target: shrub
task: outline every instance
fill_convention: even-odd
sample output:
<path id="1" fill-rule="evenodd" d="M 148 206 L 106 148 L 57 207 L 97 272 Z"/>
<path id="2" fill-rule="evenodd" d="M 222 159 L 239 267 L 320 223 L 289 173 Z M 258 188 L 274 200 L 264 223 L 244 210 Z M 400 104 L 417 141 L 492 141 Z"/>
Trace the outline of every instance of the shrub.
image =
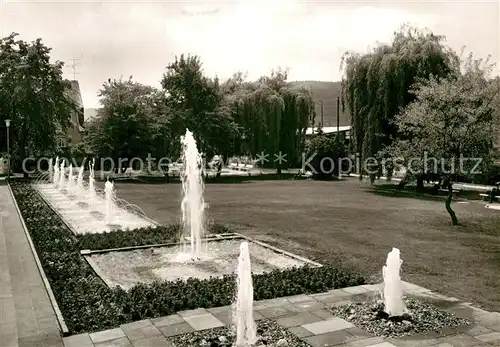
<path id="1" fill-rule="evenodd" d="M 311 161 L 311 165 L 317 173 L 313 173 L 313 177 L 319 179 L 324 179 L 332 177 L 332 175 L 339 176 L 339 167 L 341 163 L 340 159 L 346 157 L 347 149 L 344 143 L 338 137 L 332 138 L 326 135 L 316 135 L 311 141 L 308 147 L 308 157 L 314 156 Z"/>

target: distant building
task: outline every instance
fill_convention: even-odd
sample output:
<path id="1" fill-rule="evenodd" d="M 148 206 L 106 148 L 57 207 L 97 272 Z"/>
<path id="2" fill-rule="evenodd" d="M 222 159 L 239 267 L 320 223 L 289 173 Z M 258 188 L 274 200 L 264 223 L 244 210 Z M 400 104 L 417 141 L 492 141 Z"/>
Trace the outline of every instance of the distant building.
<path id="1" fill-rule="evenodd" d="M 351 125 L 344 125 L 346 126 L 341 126 L 339 126 L 338 130 L 336 126 L 322 127 L 321 131 L 322 129 L 323 134 L 330 136 L 334 136 L 337 135 L 337 129 L 339 133 L 341 138 L 345 140 L 349 140 L 350 138 Z M 309 127 L 306 131 L 306 137 L 310 137 L 319 133 L 320 127 Z"/>
<path id="2" fill-rule="evenodd" d="M 85 108 L 84 111 L 84 115 L 85 121 L 91 120 L 92 119 L 96 117 L 97 117 L 99 108 Z"/>
<path id="3" fill-rule="evenodd" d="M 76 110 L 71 112 L 70 126 L 67 129 L 65 133 L 62 130 L 58 131 L 57 145 L 60 150 L 62 150 L 71 146 L 77 144 L 81 141 L 83 132 L 84 130 L 83 126 L 84 122 L 84 111 L 83 102 L 78 81 L 73 80 L 69 82 L 71 83 L 68 92 L 70 96 L 77 106 Z"/>

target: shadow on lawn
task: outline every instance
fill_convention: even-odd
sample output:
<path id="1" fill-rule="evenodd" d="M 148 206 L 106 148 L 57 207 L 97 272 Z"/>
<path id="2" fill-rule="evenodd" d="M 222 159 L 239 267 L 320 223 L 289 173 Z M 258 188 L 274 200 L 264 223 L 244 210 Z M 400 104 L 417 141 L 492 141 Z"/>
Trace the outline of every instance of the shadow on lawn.
<path id="1" fill-rule="evenodd" d="M 426 187 L 422 190 L 417 192 L 416 186 L 412 185 L 408 186 L 403 189 L 399 189 L 397 184 L 387 184 L 376 184 L 365 190 L 367 191 L 380 196 L 400 198 L 412 198 L 421 200 L 436 201 L 445 201 L 448 192 L 440 190 L 436 192 L 432 187 Z M 460 192 L 454 193 L 454 201 L 467 200 L 481 200 L 480 192 L 474 191 L 461 190 Z"/>
<path id="2" fill-rule="evenodd" d="M 430 189 L 429 191 L 417 192 L 416 187 L 410 186 L 403 189 L 398 189 L 398 186 L 395 184 L 379 184 L 368 187 L 366 191 L 377 195 L 386 197 L 403 198 L 412 198 L 421 200 L 438 201 L 444 201 L 446 196 L 443 191 L 442 194 L 431 194 Z"/>
<path id="3" fill-rule="evenodd" d="M 210 177 L 205 179 L 205 184 L 226 184 L 245 183 L 249 183 L 253 181 L 268 181 L 289 180 L 293 180 L 296 174 L 288 173 L 283 173 L 279 175 L 274 173 L 272 174 L 267 174 L 248 176 L 232 176 Z M 170 177 L 167 183 L 166 177 L 136 177 L 138 178 L 133 178 L 115 179 L 115 182 L 119 183 L 140 184 L 180 184 L 180 177 Z"/>

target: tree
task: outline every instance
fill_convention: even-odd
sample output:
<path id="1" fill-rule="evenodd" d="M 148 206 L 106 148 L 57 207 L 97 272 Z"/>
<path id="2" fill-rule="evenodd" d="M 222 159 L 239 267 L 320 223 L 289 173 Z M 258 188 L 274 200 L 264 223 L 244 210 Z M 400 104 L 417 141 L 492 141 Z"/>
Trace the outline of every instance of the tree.
<path id="1" fill-rule="evenodd" d="M 394 124 L 401 135 L 400 139 L 392 145 L 393 154 L 404 159 L 404 164 L 410 172 L 416 175 L 436 175 L 444 180 L 448 193 L 446 208 L 454 225 L 458 224 L 458 220 L 451 206 L 453 191 L 451 183 L 461 177 L 470 177 L 477 174 L 488 165 L 493 153 L 492 148 L 493 142 L 498 136 L 496 125 L 499 110 L 494 107 L 494 101 L 498 100 L 500 88 L 499 79 L 491 80 L 487 78 L 493 67 L 488 61 L 474 60 L 471 55 L 464 63 L 463 73 L 458 69 L 444 78 L 431 76 L 429 80 L 417 83 L 410 92 L 416 97 L 396 118 Z"/>
<path id="2" fill-rule="evenodd" d="M 160 112 L 163 100 L 159 91 L 152 87 L 135 82 L 131 78 L 127 80 L 108 80 L 102 87 L 99 94 L 102 107 L 98 111 L 97 117 L 91 120 L 87 126 L 84 140 L 97 155 L 110 157 L 116 160 L 120 158 L 131 160 L 134 156 L 143 158 L 150 154 L 154 154 L 155 149 L 163 147 L 161 140 L 165 137 L 165 129 L 167 128 L 168 118 L 166 114 Z"/>
<path id="3" fill-rule="evenodd" d="M 171 125 L 173 132 L 179 136 L 184 134 L 186 129 L 192 130 L 200 150 L 212 154 L 219 152 L 225 152 L 230 145 L 231 133 L 236 130 L 236 126 L 232 119 L 230 109 L 223 101 L 224 97 L 217 78 L 212 79 L 204 76 L 200 56 L 186 56 L 175 57 L 175 61 L 167 66 L 167 70 L 162 79 L 161 83 L 166 96 L 166 103 L 172 114 L 172 120 Z"/>
<path id="4" fill-rule="evenodd" d="M 392 122 L 397 113 L 414 99 L 414 95 L 409 92 L 410 88 L 416 81 L 434 76 L 442 77 L 455 69 L 458 63 L 458 57 L 449 49 L 443 45 L 444 37 L 436 35 L 407 26 L 403 26 L 399 31 L 394 33 L 394 38 L 390 45 L 380 45 L 363 55 L 350 52 L 345 53 L 342 64 L 344 75 L 342 82 L 342 102 L 347 108 L 351 118 L 352 126 L 352 139 L 355 151 L 363 158 L 373 157 L 386 146 L 391 144 L 392 140 L 398 137 L 397 130 Z"/>
<path id="5" fill-rule="evenodd" d="M 71 112 L 77 109 L 69 94 L 70 88 L 70 83 L 62 78 L 62 72 L 63 62 L 50 63 L 50 53 L 51 49 L 43 44 L 41 38 L 30 43 L 17 39 L 18 34 L 14 33 L 0 40 L 0 113 L 3 120 L 12 119 L 11 133 L 11 146 L 13 155 L 19 159 L 32 150 L 37 154 L 54 152 L 56 148 L 56 136 L 58 131 L 65 131 L 70 123 Z"/>
<path id="6" fill-rule="evenodd" d="M 287 165 L 298 163 L 301 154 L 305 146 L 305 132 L 310 120 L 314 114 L 314 101 L 310 92 L 306 89 L 292 90 L 287 87 L 288 70 L 280 68 L 271 72 L 270 76 L 263 76 L 256 82 L 245 82 L 241 74 L 237 74 L 232 79 L 225 83 L 226 88 L 232 95 L 227 99 L 231 100 L 233 119 L 237 122 L 241 136 L 236 142 L 234 148 L 243 147 L 248 154 L 256 155 L 262 152 L 269 153 L 274 160 L 274 154 L 286 154 Z M 276 168 L 280 173 L 284 163 L 271 162 L 267 164 Z"/>
<path id="7" fill-rule="evenodd" d="M 311 141 L 308 147 L 308 157 L 312 158 L 311 165 L 314 169 L 313 173 L 313 177 L 317 179 L 328 179 L 332 177 L 332 175 L 339 176 L 341 168 L 340 166 L 342 162 L 340 159 L 345 158 L 346 154 L 346 147 L 343 141 L 337 136 L 333 138 L 327 135 L 320 134 L 315 136 Z"/>

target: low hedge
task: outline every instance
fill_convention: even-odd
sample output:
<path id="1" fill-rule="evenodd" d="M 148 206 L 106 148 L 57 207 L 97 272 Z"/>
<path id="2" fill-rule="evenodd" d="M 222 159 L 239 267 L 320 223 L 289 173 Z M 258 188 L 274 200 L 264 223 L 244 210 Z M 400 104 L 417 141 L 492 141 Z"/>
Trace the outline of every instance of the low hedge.
<path id="1" fill-rule="evenodd" d="M 147 227 L 130 230 L 125 232 L 120 230 L 113 231 L 96 234 L 83 234 L 77 235 L 79 249 L 99 250 L 106 249 L 127 247 L 149 245 L 178 242 L 182 231 L 180 224 L 173 224 L 171 225 L 165 225 L 154 227 Z M 232 231 L 225 226 L 217 223 L 212 223 L 208 225 L 207 232 L 211 234 L 218 234 L 229 233 Z"/>
<path id="2" fill-rule="evenodd" d="M 106 235 L 102 237 L 108 241 L 101 241 L 93 237 L 76 237 L 43 200 L 35 189 L 26 181 L 12 182 L 13 191 L 59 306 L 71 333 L 91 332 L 112 328 L 128 322 L 173 314 L 178 311 L 203 307 L 207 308 L 227 305 L 231 303 L 235 290 L 235 276 L 227 276 L 202 280 L 192 278 L 184 281 L 159 282 L 147 285 L 139 284 L 127 291 L 118 288 L 110 289 L 98 278 L 80 253 L 83 242 L 88 249 L 90 245 L 123 245 L 120 240 L 131 243 L 130 239 Z M 321 292 L 334 288 L 363 284 L 364 278 L 329 266 L 325 266 L 318 268 L 295 268 L 258 275 L 253 275 L 255 300 L 269 299 L 284 296 Z M 141 239 L 133 239 L 139 243 Z"/>

